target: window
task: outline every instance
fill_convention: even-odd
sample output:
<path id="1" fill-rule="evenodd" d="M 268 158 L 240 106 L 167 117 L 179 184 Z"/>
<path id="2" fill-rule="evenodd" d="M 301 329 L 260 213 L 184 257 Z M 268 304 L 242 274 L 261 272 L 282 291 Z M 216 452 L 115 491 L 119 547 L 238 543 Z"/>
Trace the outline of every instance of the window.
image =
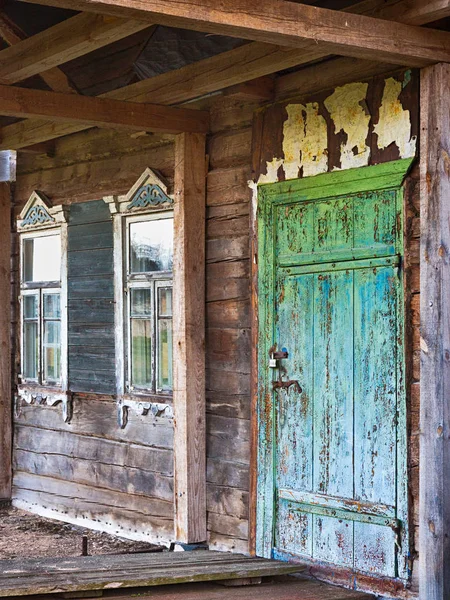
<path id="1" fill-rule="evenodd" d="M 166 393 L 172 391 L 172 279 L 173 257 L 173 213 L 166 211 L 143 216 L 125 217 L 126 237 L 126 275 L 125 279 L 126 309 L 127 364 L 127 382 L 126 386 L 128 391 L 144 391 L 154 393 Z"/>
<path id="2" fill-rule="evenodd" d="M 21 253 L 21 308 L 22 368 L 22 383 L 30 382 L 46 385 L 60 385 L 62 376 L 61 355 L 61 270 L 62 266 L 61 245 L 61 235 L 59 231 L 47 231 L 41 233 L 29 234 L 22 234 Z"/>

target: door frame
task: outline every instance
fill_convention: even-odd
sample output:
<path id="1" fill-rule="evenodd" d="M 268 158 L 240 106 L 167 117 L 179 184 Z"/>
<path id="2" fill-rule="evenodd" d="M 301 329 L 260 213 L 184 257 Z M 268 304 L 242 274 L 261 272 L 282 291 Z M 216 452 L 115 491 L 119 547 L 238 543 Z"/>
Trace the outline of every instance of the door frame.
<path id="1" fill-rule="evenodd" d="M 404 241 L 403 219 L 404 211 L 404 193 L 402 185 L 414 159 L 403 159 L 378 165 L 327 173 L 301 179 L 258 185 L 254 194 L 252 216 L 252 350 L 252 446 L 250 480 L 250 553 L 270 558 L 272 554 L 275 521 L 274 516 L 274 406 L 272 400 L 272 392 L 266 382 L 267 359 L 273 336 L 274 310 L 266 311 L 266 305 L 274 306 L 275 299 L 274 288 L 274 245 L 272 237 L 273 228 L 263 226 L 273 215 L 274 205 L 290 202 L 293 191 L 303 200 L 330 198 L 345 194 L 396 189 L 400 223 L 399 227 L 398 252 L 403 255 Z M 404 273 L 402 268 L 398 321 L 402 327 L 401 336 L 403 351 L 399 366 L 399 393 L 401 398 L 397 438 L 399 447 L 404 450 L 397 455 L 398 486 L 397 491 L 398 518 L 405 523 L 402 533 L 402 555 L 408 557 L 409 535 L 408 465 L 408 443 L 405 374 L 405 314 Z M 409 577 L 407 558 L 397 567 L 402 580 Z M 264 302 L 257 292 L 263 290 L 265 295 Z M 262 330 L 270 332 L 266 337 L 259 334 Z M 257 258 L 264 256 L 264 261 Z"/>

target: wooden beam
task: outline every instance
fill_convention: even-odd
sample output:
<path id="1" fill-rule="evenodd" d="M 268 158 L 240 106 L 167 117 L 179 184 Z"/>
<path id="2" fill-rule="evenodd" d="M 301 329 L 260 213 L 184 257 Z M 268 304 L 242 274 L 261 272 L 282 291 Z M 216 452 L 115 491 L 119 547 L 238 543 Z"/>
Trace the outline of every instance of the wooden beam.
<path id="1" fill-rule="evenodd" d="M 50 88 L 54 91 L 65 93 L 77 93 L 66 75 L 58 68 L 52 68 L 41 74 L 41 77 Z M 17 44 L 28 37 L 6 14 L 0 12 L 0 35 L 9 46 L 12 46 Z"/>
<path id="2" fill-rule="evenodd" d="M 174 217 L 175 236 L 174 255 L 174 292 L 173 341 L 174 389 L 173 393 L 174 415 L 174 489 L 175 511 L 175 540 L 184 543 L 206 542 L 206 503 L 205 380 L 205 257 L 206 179 L 205 136 L 197 134 L 183 134 L 176 137 L 175 146 L 175 194 Z"/>
<path id="3" fill-rule="evenodd" d="M 140 0 L 38 0 L 39 3 L 124 17 L 160 24 L 243 38 L 283 46 L 302 48 L 307 40 L 312 41 L 325 53 L 352 56 L 407 66 L 422 66 L 439 61 L 450 62 L 450 32 L 428 29 L 386 21 L 363 15 L 352 14 L 281 0 L 261 0 L 257 3 L 243 2 L 239 0 L 224 0 L 218 4 L 215 0 L 182 0 L 148 0 L 144 3 Z"/>
<path id="4" fill-rule="evenodd" d="M 11 369 L 11 237 L 11 186 L 9 181 L 1 181 L 0 186 L 0 499 L 11 499 L 11 485 L 12 427 L 11 392 L 12 388 Z"/>
<path id="5" fill-rule="evenodd" d="M 25 39 L 0 52 L 0 83 L 7 84 L 12 84 L 45 71 L 126 37 L 150 26 L 148 22 L 141 22 L 102 15 L 83 13 L 64 21 L 31 37 Z"/>
<path id="6" fill-rule="evenodd" d="M 450 108 L 448 102 L 450 91 L 450 64 L 439 64 L 422 71 L 420 88 L 421 140 L 420 274 L 421 369 L 420 384 L 420 464 L 419 523 L 419 574 L 420 600 L 447 600 L 450 596 L 450 345 L 450 183 L 449 175 L 450 137 Z"/>
<path id="7" fill-rule="evenodd" d="M 141 131 L 163 132 L 167 133 L 196 132 L 207 133 L 209 124 L 209 116 L 208 112 L 148 104 L 143 104 L 65 94 L 0 85 L 0 114 L 8 116 L 23 117 L 27 118 L 35 116 L 52 120 L 109 128 L 122 128 Z"/>
<path id="8" fill-rule="evenodd" d="M 303 49 L 289 49 L 255 42 L 184 67 L 105 94 L 101 97 L 138 102 L 145 102 L 149 101 L 165 105 L 178 104 L 285 69 L 320 59 L 328 56 L 314 43 L 308 42 Z M 81 131 L 89 127 L 70 124 L 51 123 L 34 120 L 7 125 L 1 132 L 0 149 L 19 148 Z M 377 74 L 391 70 L 396 67 L 381 64 L 378 71 L 377 63 L 356 59 L 344 59 L 334 65 L 344 76 L 348 72 L 349 81 L 353 81 L 359 77 L 370 77 L 373 73 Z M 389 0 L 385 6 L 390 9 L 393 2 L 397 7 L 397 20 L 402 21 L 404 11 L 423 0 Z M 379 5 L 377 0 L 367 0 L 348 9 L 355 12 L 359 10 L 369 12 Z M 313 65 L 321 90 L 326 83 L 326 78 L 330 73 L 326 72 L 321 76 L 323 66 Z M 285 90 L 279 93 L 280 98 L 295 92 L 298 96 L 299 90 L 292 90 L 296 73 L 292 75 L 290 81 Z M 422 13 L 420 24 L 427 23 L 426 14 Z M 349 64 L 354 70 L 354 76 L 348 69 Z M 302 89 L 301 93 L 306 95 L 309 89 Z M 329 89 L 334 84 L 330 78 Z M 434 18 L 435 13 L 431 13 L 430 19 Z M 308 80 L 313 81 L 310 72 Z M 450 16 L 450 7 L 446 8 Z"/>

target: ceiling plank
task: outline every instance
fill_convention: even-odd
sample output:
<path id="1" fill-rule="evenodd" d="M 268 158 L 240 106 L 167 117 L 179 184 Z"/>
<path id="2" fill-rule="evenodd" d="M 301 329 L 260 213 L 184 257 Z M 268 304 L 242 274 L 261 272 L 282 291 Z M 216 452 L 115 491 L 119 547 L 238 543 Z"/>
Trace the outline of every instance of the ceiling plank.
<path id="1" fill-rule="evenodd" d="M 72 9 L 89 11 L 214 33 L 234 36 L 261 42 L 291 47 L 302 47 L 306 40 L 313 41 L 326 53 L 390 62 L 404 66 L 422 66 L 436 62 L 450 62 L 450 33 L 387 21 L 363 15 L 346 13 L 282 0 L 260 0 L 256 2 L 237 0 L 223 0 L 219 3 L 215 0 L 135 0 L 38 0 L 38 2 Z"/>
<path id="2" fill-rule="evenodd" d="M 159 104 L 170 105 L 180 104 L 208 94 L 285 69 L 327 57 L 328 54 L 319 49 L 314 42 L 307 42 L 303 49 L 291 49 L 254 42 L 238 48 L 161 75 L 110 92 L 102 97 L 138 102 L 152 101 Z M 4 127 L 0 133 L 0 149 L 17 149 L 88 129 L 88 127 L 69 123 L 53 123 L 32 119 Z M 361 60 L 341 58 L 332 65 L 339 70 L 340 60 L 342 64 L 340 82 L 348 77 L 347 81 L 355 80 L 391 70 L 393 66 Z M 393 10 L 392 5 L 396 6 L 397 12 L 395 18 L 401 21 L 414 6 L 422 6 L 422 0 L 389 0 L 382 3 L 386 10 Z M 294 73 L 284 87 L 281 82 L 285 79 L 280 77 L 276 96 L 285 96 L 298 92 L 299 87 L 295 89 Z M 367 0 L 347 9 L 355 12 L 359 10 L 369 14 L 380 6 L 380 0 Z M 321 75 L 322 66 L 314 65 L 310 70 L 308 77 L 310 81 L 313 68 L 320 86 L 326 85 L 326 78 Z M 450 6 L 448 1 L 431 2 L 434 11 L 437 4 L 450 15 Z M 422 10 L 419 24 L 425 24 L 434 18 L 435 12 L 431 13 L 428 18 Z M 332 79 L 327 87 L 333 87 Z"/>
<path id="3" fill-rule="evenodd" d="M 207 133 L 209 126 L 209 112 L 149 104 L 140 104 L 115 100 L 95 98 L 8 86 L 0 85 L 0 114 L 8 116 L 29 118 L 36 117 L 59 121 L 109 128 L 122 128 L 138 131 L 148 131 L 162 133 L 180 133 L 184 132 Z"/>
<path id="4" fill-rule="evenodd" d="M 88 13 L 81 13 L 35 35 L 25 39 L 0 52 L 0 84 L 13 84 L 34 75 L 42 73 L 59 65 L 86 54 L 149 27 L 150 23 Z"/>
<path id="5" fill-rule="evenodd" d="M 41 74 L 41 77 L 50 88 L 54 91 L 65 93 L 77 93 L 67 76 L 59 68 L 55 67 L 46 71 Z M 25 32 L 18 27 L 6 14 L 0 12 L 0 35 L 9 46 L 15 45 L 28 38 Z"/>

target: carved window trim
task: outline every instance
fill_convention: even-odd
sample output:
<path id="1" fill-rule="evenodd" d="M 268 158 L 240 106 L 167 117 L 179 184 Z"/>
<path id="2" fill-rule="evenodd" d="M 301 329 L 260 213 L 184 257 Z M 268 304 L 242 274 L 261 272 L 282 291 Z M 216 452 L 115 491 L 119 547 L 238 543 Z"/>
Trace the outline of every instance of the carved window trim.
<path id="1" fill-rule="evenodd" d="M 61 368 L 60 381 L 54 384 L 42 381 L 42 362 L 39 367 L 39 377 L 37 381 L 23 380 L 20 373 L 16 405 L 16 414 L 20 414 L 22 404 L 34 404 L 52 406 L 63 405 L 63 419 L 69 423 L 72 415 L 72 397 L 68 390 L 68 338 L 67 291 L 67 227 L 66 208 L 61 205 L 53 206 L 49 199 L 42 193 L 38 191 L 33 191 L 17 220 L 17 229 L 20 240 L 19 248 L 20 324 L 18 333 L 20 350 L 21 372 L 24 364 L 23 316 L 23 296 L 36 294 L 41 298 L 44 293 L 59 292 L 60 296 L 61 328 Z M 59 234 L 61 243 L 61 273 L 59 282 L 46 282 L 41 285 L 28 285 L 23 282 L 24 262 L 24 241 L 28 239 L 34 239 L 53 234 Z M 41 345 L 41 333 L 39 333 L 39 348 Z M 40 313 L 38 317 L 40 324 L 42 317 Z"/>
<path id="2" fill-rule="evenodd" d="M 118 419 L 119 427 L 124 428 L 127 423 L 129 410 L 141 415 L 149 415 L 172 418 L 172 392 L 154 392 L 142 389 L 131 389 L 127 386 L 128 376 L 128 367 L 126 358 L 129 354 L 128 341 L 128 314 L 125 290 L 128 285 L 127 279 L 128 249 L 126 228 L 130 222 L 157 218 L 158 214 L 164 213 L 165 218 L 169 217 L 168 213 L 173 213 L 173 197 L 169 192 L 166 182 L 153 170 L 147 168 L 132 187 L 127 194 L 119 196 L 109 196 L 102 198 L 108 205 L 113 218 L 114 234 L 114 275 L 115 297 L 115 323 L 116 375 Z M 156 275 L 155 281 L 159 280 Z"/>

